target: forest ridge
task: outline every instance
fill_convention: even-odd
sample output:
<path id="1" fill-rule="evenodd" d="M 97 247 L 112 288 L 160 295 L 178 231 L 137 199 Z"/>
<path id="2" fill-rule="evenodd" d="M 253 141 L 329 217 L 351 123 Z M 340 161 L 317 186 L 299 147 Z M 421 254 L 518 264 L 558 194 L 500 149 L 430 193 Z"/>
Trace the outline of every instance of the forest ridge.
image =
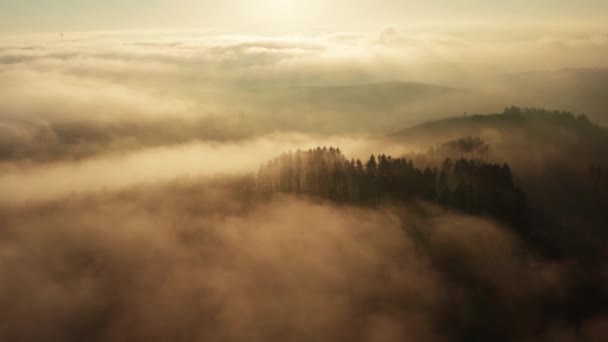
<path id="1" fill-rule="evenodd" d="M 405 158 L 396 158 L 382 154 L 377 156 L 373 155 L 364 163 L 360 159 L 347 159 L 339 148 L 328 147 L 285 153 L 261 166 L 257 176 L 256 188 L 258 193 L 286 193 L 316 196 L 339 202 L 373 205 L 388 201 L 410 201 L 419 200 L 432 201 L 470 214 L 491 216 L 519 227 L 525 226 L 527 221 L 527 203 L 525 193 L 514 184 L 510 166 L 506 164 L 501 165 L 472 159 L 461 158 L 454 161 L 447 157 L 440 168 L 432 168 L 428 166 L 423 169 L 417 168 L 412 161 Z"/>

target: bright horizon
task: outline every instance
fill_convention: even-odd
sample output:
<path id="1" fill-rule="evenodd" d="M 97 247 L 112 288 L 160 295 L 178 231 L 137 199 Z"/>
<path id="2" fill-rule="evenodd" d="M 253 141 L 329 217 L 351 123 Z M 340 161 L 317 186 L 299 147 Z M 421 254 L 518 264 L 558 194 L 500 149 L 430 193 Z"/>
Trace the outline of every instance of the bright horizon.
<path id="1" fill-rule="evenodd" d="M 232 32 L 238 31 L 284 33 L 317 30 L 376 30 L 387 27 L 408 28 L 433 28 L 441 30 L 465 28 L 501 27 L 505 29 L 520 29 L 524 27 L 547 27 L 565 29 L 601 29 L 608 19 L 608 2 L 588 0 L 575 2 L 567 1 L 512 1 L 508 3 L 474 0 L 457 2 L 445 0 L 422 4 L 413 1 L 371 0 L 348 1 L 342 0 L 325 1 L 315 0 L 308 1 L 280 0 L 259 1 L 229 0 L 216 3 L 208 1 L 179 0 L 175 1 L 146 1 L 142 0 L 120 1 L 82 1 L 66 0 L 48 1 L 36 0 L 27 2 L 3 0 L 0 4 L 0 33 L 30 32 L 132 30 L 171 29 L 206 29 L 215 28 Z"/>

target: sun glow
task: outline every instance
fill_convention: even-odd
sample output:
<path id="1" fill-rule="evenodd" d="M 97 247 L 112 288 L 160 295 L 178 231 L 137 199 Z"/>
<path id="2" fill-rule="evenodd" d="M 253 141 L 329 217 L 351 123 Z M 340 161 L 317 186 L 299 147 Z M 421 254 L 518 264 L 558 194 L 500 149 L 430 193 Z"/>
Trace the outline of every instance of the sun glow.
<path id="1" fill-rule="evenodd" d="M 288 10 L 293 7 L 295 1 L 291 0 L 269 0 L 263 2 L 270 8 L 280 11 L 284 11 Z"/>
<path id="2" fill-rule="evenodd" d="M 263 1 L 251 1 L 247 7 L 246 13 L 243 13 L 243 16 L 255 23 L 262 26 L 273 25 L 281 25 L 281 27 L 292 27 L 317 21 L 320 17 L 322 12 L 322 2 L 317 0 L 302 1 L 290 0 L 265 0 Z"/>

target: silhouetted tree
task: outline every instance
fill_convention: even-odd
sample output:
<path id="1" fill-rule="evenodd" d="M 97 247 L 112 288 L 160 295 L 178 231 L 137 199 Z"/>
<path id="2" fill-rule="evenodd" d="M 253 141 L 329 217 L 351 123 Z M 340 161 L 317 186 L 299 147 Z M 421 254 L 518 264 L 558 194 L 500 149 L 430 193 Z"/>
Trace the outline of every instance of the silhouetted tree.
<path id="1" fill-rule="evenodd" d="M 506 164 L 500 165 L 461 158 L 454 162 L 449 158 L 444 160 L 441 171 L 427 167 L 423 170 L 416 168 L 411 160 L 395 158 L 381 154 L 376 158 L 373 154 L 364 166 L 360 160 L 347 160 L 338 148 L 325 147 L 312 150 L 285 153 L 261 166 L 257 179 L 258 192 L 263 193 L 282 192 L 318 196 L 340 202 L 371 204 L 386 200 L 410 201 L 419 199 L 433 201 L 469 213 L 481 214 L 495 217 L 518 226 L 524 226 L 526 222 L 527 203 L 523 192 L 515 187 L 510 167 Z M 590 170 L 593 179 L 604 178 L 604 171 L 593 166 Z"/>

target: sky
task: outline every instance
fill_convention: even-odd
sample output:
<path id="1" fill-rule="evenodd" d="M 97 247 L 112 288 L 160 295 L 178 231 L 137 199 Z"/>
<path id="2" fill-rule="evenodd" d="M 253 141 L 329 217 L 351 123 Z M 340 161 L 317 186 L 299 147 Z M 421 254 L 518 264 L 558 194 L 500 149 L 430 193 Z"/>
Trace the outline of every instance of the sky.
<path id="1" fill-rule="evenodd" d="M 175 0 L 171 1 L 155 0 L 0 0 L 0 32 L 44 32 L 60 30 L 76 31 L 139 29 L 182 29 L 186 28 L 231 30 L 235 31 L 254 30 L 279 32 L 321 29 L 342 30 L 366 30 L 384 27 L 433 26 L 441 27 L 475 25 L 512 27 L 538 25 L 563 26 L 602 26 L 608 18 L 608 2 L 601 0 L 583 0 L 579 1 L 553 0 L 526 1 L 522 0 L 500 1 L 468 0 L 453 1 L 443 0 L 429 2 L 394 0 L 306 0 L 227 0 L 221 1 L 199 0 Z"/>

